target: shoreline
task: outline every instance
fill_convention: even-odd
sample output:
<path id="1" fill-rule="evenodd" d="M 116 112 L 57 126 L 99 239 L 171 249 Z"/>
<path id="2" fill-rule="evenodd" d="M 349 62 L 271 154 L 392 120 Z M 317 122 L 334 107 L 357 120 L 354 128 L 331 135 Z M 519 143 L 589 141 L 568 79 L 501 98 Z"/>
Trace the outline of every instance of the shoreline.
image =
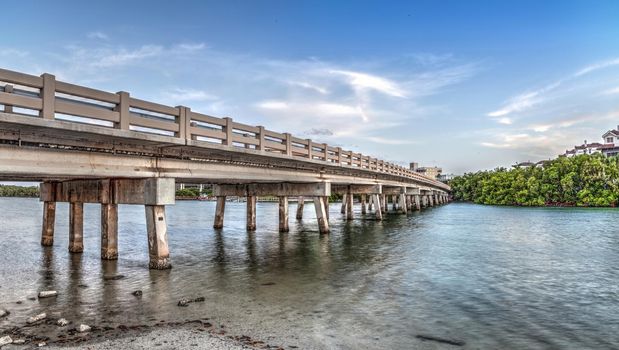
<path id="1" fill-rule="evenodd" d="M 228 334 L 224 324 L 217 326 L 209 322 L 208 318 L 178 322 L 160 322 L 150 325 L 119 325 L 115 327 L 95 325 L 90 326 L 90 330 L 83 332 L 78 331 L 80 325 L 72 323 L 64 327 L 56 325 L 57 319 L 47 318 L 39 322 L 21 327 L 13 327 L 1 332 L 0 337 L 10 336 L 13 343 L 1 346 L 2 349 L 26 349 L 36 347 L 44 347 L 50 349 L 113 349 L 121 348 L 130 349 L 211 349 L 215 350 L 260 349 L 285 349 L 281 346 L 271 345 L 263 341 L 254 339 L 249 336 Z M 298 347 L 291 346 L 287 348 L 294 349 Z"/>

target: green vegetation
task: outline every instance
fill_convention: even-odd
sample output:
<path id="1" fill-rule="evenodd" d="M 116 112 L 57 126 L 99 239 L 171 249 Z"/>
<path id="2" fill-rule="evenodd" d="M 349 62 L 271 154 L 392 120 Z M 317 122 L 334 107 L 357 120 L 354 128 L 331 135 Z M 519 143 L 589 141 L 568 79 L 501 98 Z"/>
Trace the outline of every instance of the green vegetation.
<path id="1" fill-rule="evenodd" d="M 182 189 L 176 190 L 175 196 L 180 197 L 198 197 L 202 194 L 207 195 L 211 195 L 212 191 L 209 189 L 204 189 L 201 193 L 198 188 L 184 188 L 186 189 Z"/>
<path id="2" fill-rule="evenodd" d="M 35 186 L 26 187 L 22 186 L 6 185 L 0 185 L 0 197 L 39 197 L 39 188 Z"/>
<path id="3" fill-rule="evenodd" d="M 546 205 L 585 206 L 596 206 L 601 207 L 616 206 L 619 198 L 619 157 L 606 157 L 600 154 L 592 155 L 581 155 L 569 158 L 561 157 L 546 163 L 543 168 L 538 167 L 506 169 L 498 168 L 492 171 L 481 171 L 474 173 L 469 173 L 452 179 L 449 184 L 452 188 L 454 199 L 482 204 L 497 205 L 541 206 Z"/>

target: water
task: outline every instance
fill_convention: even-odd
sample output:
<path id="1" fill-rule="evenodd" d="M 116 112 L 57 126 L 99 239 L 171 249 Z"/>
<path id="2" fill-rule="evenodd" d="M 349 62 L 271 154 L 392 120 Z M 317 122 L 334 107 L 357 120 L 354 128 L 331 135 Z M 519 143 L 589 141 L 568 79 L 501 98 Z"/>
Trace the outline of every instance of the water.
<path id="1" fill-rule="evenodd" d="M 11 310 L 11 316 L 0 321 L 0 329 L 24 324 L 27 317 L 43 311 L 88 324 L 149 324 L 207 317 L 233 334 L 247 334 L 272 344 L 320 349 L 448 348 L 452 346 L 416 338 L 417 334 L 464 341 L 464 348 L 593 349 L 619 348 L 619 256 L 618 209 L 515 208 L 452 204 L 405 216 L 391 215 L 381 223 L 356 213 L 356 221 L 344 222 L 336 204 L 331 205 L 332 234 L 319 236 L 312 205 L 306 205 L 304 222 L 298 222 L 291 215 L 289 234 L 277 233 L 277 204 L 258 203 L 258 229 L 254 234 L 245 231 L 245 204 L 227 203 L 225 229 L 218 231 L 212 229 L 214 202 L 180 202 L 167 208 L 172 271 L 152 271 L 147 268 L 148 257 L 143 207 L 121 206 L 119 212 L 119 261 L 99 260 L 99 205 L 85 205 L 85 253 L 68 254 L 68 205 L 57 205 L 55 246 L 46 248 L 39 246 L 42 205 L 35 199 L 0 199 L 0 209 L 0 306 Z M 26 298 L 47 289 L 59 290 L 59 297 L 32 302 Z M 182 308 L 175 305 L 180 298 L 205 296 L 206 301 Z M 144 291 L 141 300 L 130 294 L 137 289 Z M 126 276 L 118 281 L 104 278 L 118 275 Z"/>

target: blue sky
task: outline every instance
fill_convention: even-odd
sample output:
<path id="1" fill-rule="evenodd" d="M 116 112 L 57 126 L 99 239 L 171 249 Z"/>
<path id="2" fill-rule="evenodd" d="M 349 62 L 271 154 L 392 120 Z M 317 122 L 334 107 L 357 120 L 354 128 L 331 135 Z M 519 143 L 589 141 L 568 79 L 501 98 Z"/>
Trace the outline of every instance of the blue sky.
<path id="1" fill-rule="evenodd" d="M 457 173 L 511 165 L 518 161 L 548 159 L 584 141 L 600 141 L 603 132 L 619 125 L 619 1 L 240 1 L 156 2 L 102 1 L 98 3 L 82 1 L 21 1 L 3 3 L 3 26 L 0 38 L 0 67 L 38 75 L 48 71 L 59 79 L 111 91 L 128 91 L 136 97 L 173 105 L 186 105 L 198 111 L 280 131 L 289 131 L 300 137 L 326 142 L 406 165 L 410 161 L 443 167 L 445 171 Z"/>

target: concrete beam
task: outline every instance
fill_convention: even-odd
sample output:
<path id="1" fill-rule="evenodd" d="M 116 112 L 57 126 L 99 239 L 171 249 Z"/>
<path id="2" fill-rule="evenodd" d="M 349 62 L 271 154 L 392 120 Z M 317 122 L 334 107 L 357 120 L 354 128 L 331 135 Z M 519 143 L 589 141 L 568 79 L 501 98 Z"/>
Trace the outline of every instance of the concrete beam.
<path id="1" fill-rule="evenodd" d="M 297 196 L 322 197 L 331 195 L 331 184 L 328 182 L 318 182 L 314 183 L 270 183 L 236 184 L 214 185 L 212 193 L 216 196 L 270 196 Z"/>
<path id="2" fill-rule="evenodd" d="M 93 203 L 112 204 L 131 204 L 154 205 L 166 205 L 175 203 L 175 183 L 174 179 L 168 178 L 149 178 L 145 179 L 114 179 L 92 180 L 74 180 L 58 182 L 45 182 L 40 185 L 40 201 Z"/>
<path id="3" fill-rule="evenodd" d="M 342 185 L 340 184 L 331 184 L 331 192 L 335 194 L 344 194 L 348 193 L 359 194 L 382 194 L 382 185 L 380 184 L 365 185 L 361 184 Z"/>
<path id="4" fill-rule="evenodd" d="M 383 194 L 388 195 L 393 195 L 406 194 L 407 192 L 407 187 L 383 186 L 382 191 Z"/>
<path id="5" fill-rule="evenodd" d="M 421 193 L 420 188 L 416 187 L 407 187 L 406 190 L 406 194 L 409 195 L 417 195 Z"/>

